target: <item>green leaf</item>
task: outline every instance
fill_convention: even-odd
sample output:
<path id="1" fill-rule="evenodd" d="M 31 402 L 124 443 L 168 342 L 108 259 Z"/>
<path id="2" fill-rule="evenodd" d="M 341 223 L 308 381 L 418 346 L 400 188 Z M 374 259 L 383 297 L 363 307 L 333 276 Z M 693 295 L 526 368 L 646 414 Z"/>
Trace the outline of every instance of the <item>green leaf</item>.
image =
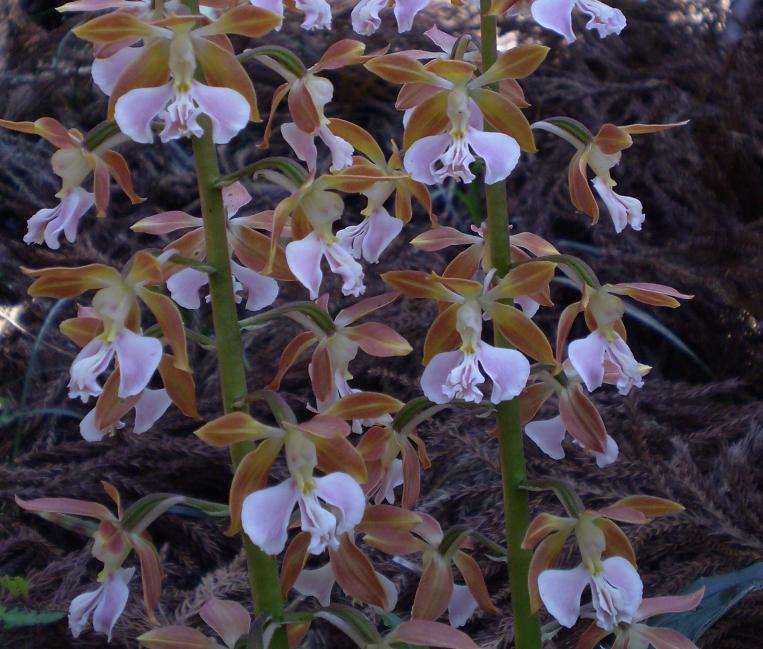
<path id="1" fill-rule="evenodd" d="M 748 594 L 763 588 L 763 560 L 743 569 L 720 575 L 700 578 L 685 588 L 683 593 L 694 592 L 704 585 L 705 595 L 701 604 L 695 611 L 683 613 L 672 613 L 654 617 L 649 622 L 650 626 L 669 627 L 681 633 L 693 641 L 698 640 L 705 632 Z"/>
<path id="2" fill-rule="evenodd" d="M 59 621 L 66 615 L 64 612 L 52 611 L 37 611 L 14 608 L 10 609 L 0 606 L 0 628 L 6 630 L 17 628 L 34 626 L 53 623 Z"/>
<path id="3" fill-rule="evenodd" d="M 0 575 L 0 594 L 4 594 L 6 593 L 11 597 L 17 599 L 21 598 L 26 599 L 29 597 L 29 584 L 25 578 L 18 576 Z"/>

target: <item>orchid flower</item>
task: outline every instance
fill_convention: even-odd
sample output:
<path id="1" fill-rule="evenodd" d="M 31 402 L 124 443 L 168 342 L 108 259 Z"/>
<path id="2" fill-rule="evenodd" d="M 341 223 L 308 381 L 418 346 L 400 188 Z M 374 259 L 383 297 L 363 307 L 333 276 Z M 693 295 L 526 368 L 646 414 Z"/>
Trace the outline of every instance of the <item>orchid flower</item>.
<path id="1" fill-rule="evenodd" d="M 24 271 L 35 279 L 29 290 L 30 295 L 63 298 L 75 297 L 87 291 L 96 289 L 91 309 L 69 326 L 70 337 L 85 344 L 73 361 L 70 371 L 69 398 L 79 398 L 85 403 L 93 396 L 98 396 L 104 391 L 97 379 L 116 357 L 119 374 L 116 396 L 121 400 L 138 395 L 144 390 L 162 360 L 163 346 L 160 339 L 140 334 L 140 299 L 154 315 L 173 353 L 172 364 L 176 370 L 190 374 L 187 356 L 185 332 L 180 314 L 170 299 L 147 288 L 162 282 L 161 260 L 144 251 L 138 251 L 122 275 L 112 267 L 98 264 L 75 268 L 59 267 Z"/>
<path id="2" fill-rule="evenodd" d="M 134 405 L 135 415 L 133 430 L 134 434 L 140 434 L 150 429 L 153 425 L 164 413 L 170 405 L 172 401 L 166 389 L 155 389 L 144 388 L 138 397 Z M 112 430 L 124 427 L 123 423 L 119 420 L 110 426 L 98 427 L 96 408 L 93 408 L 83 419 L 80 424 L 80 433 L 86 441 L 100 441 Z"/>
<path id="3" fill-rule="evenodd" d="M 620 234 L 628 225 L 635 230 L 640 230 L 645 217 L 639 200 L 631 197 L 618 195 L 613 189 L 617 184 L 610 175 L 610 170 L 620 162 L 622 151 L 633 144 L 632 135 L 648 134 L 668 130 L 688 123 L 687 121 L 667 124 L 635 124 L 623 126 L 604 124 L 595 136 L 581 123 L 567 117 L 556 117 L 534 123 L 533 128 L 548 131 L 565 140 L 578 150 L 569 164 L 568 175 L 570 197 L 575 208 L 590 216 L 596 224 L 599 217 L 599 208 L 587 180 L 587 167 L 594 172 L 593 186 L 610 213 L 616 232 Z"/>
<path id="4" fill-rule="evenodd" d="M 576 38 L 572 28 L 572 13 L 576 9 L 590 17 L 586 25 L 587 30 L 596 30 L 600 38 L 612 35 L 619 35 L 626 26 L 626 19 L 621 11 L 598 0 L 519 0 L 494 0 L 491 10 L 491 14 L 498 15 L 508 11 L 509 15 L 528 14 L 542 27 L 549 29 L 561 35 L 570 43 L 574 42 Z"/>
<path id="5" fill-rule="evenodd" d="M 677 631 L 671 628 L 650 626 L 641 622 L 654 616 L 672 613 L 680 613 L 696 609 L 702 601 L 705 591 L 704 587 L 687 595 L 645 598 L 634 615 L 631 623 L 618 625 L 614 629 L 616 639 L 613 646 L 619 649 L 647 649 L 650 645 L 657 649 L 697 649 L 696 645 Z M 611 630 L 603 629 L 594 623 L 587 628 L 578 641 L 575 649 L 593 649 L 599 645 L 602 640 L 611 634 Z"/>
<path id="6" fill-rule="evenodd" d="M 134 568 L 121 568 L 131 551 L 135 551 L 139 560 L 145 607 L 150 620 L 155 621 L 155 610 L 159 602 L 163 575 L 157 550 L 145 532 L 149 525 L 175 505 L 184 501 L 186 497 L 161 494 L 145 496 L 124 511 L 119 493 L 109 482 L 101 482 L 103 488 L 117 506 L 117 517 L 101 503 L 64 498 L 41 498 L 30 500 L 15 499 L 18 506 L 27 511 L 34 512 L 59 525 L 90 536 L 94 539 L 92 555 L 105 565 L 97 577 L 101 585 L 97 590 L 81 594 L 72 600 L 69 611 L 69 625 L 74 637 L 78 637 L 91 617 L 95 631 L 107 634 L 109 642 L 114 625 L 124 609 L 129 593 L 128 584 L 134 573 Z M 87 520 L 88 518 L 97 519 L 97 525 Z"/>
<path id="7" fill-rule="evenodd" d="M 83 593 L 74 598 L 70 605 L 68 620 L 70 629 L 74 638 L 78 638 L 92 616 L 93 628 L 96 632 L 107 634 L 107 642 L 111 641 L 112 630 L 125 608 L 129 594 L 128 584 L 135 572 L 134 568 L 116 570 L 107 576 L 101 586 L 94 591 Z"/>
<path id="8" fill-rule="evenodd" d="M 543 363 L 555 364 L 550 346 L 545 336 L 532 321 L 519 310 L 500 301 L 522 294 L 541 292 L 554 275 L 555 264 L 544 261 L 530 261 L 515 269 L 490 288 L 494 272 L 488 273 L 483 283 L 459 278 L 450 278 L 414 271 L 393 271 L 383 275 L 384 281 L 403 294 L 413 297 L 428 297 L 450 305 L 443 308 L 428 332 L 424 348 L 424 362 L 427 366 L 420 382 L 427 398 L 439 405 L 457 398 L 478 403 L 484 398 L 479 386 L 485 379 L 482 370 L 494 381 L 490 402 L 495 403 L 517 396 L 527 383 L 531 367 L 522 352 Z M 496 348 L 481 340 L 482 320 L 490 317 L 502 333 L 518 349 Z"/>
<path id="9" fill-rule="evenodd" d="M 347 382 L 353 378 L 348 366 L 360 349 L 369 355 L 382 358 L 407 355 L 412 349 L 405 339 L 387 325 L 377 322 L 354 323 L 358 320 L 392 303 L 399 296 L 392 292 L 361 300 L 352 306 L 340 311 L 332 321 L 328 315 L 325 298 L 316 306 L 288 315 L 308 330 L 298 335 L 284 348 L 275 377 L 268 385 L 269 389 L 278 390 L 285 375 L 302 354 L 315 345 L 308 370 L 316 399 L 318 412 L 324 413 L 339 400 L 356 393 Z M 361 432 L 361 421 L 355 421 L 352 428 L 356 432 Z"/>
<path id="10" fill-rule="evenodd" d="M 281 17 L 270 11 L 251 6 L 238 6 L 225 13 L 217 20 L 200 27 L 195 26 L 200 17 L 174 16 L 158 25 L 143 21 L 133 15 L 117 13 L 100 16 L 73 30 L 76 35 L 99 46 L 114 46 L 126 38 L 143 39 L 144 45 L 136 47 L 124 47 L 109 56 L 96 60 L 93 67 L 94 80 L 110 96 L 108 116 L 115 119 L 123 133 L 137 142 L 150 143 L 153 139 L 151 123 L 157 116 L 165 125 L 159 137 L 163 142 L 185 136 L 200 136 L 203 130 L 198 120 L 202 113 L 211 119 L 213 139 L 216 143 L 227 143 L 251 120 L 259 120 L 253 85 L 247 74 L 232 52 L 219 44 L 227 41 L 227 33 L 259 38 L 281 24 Z M 206 85 L 195 78 L 197 66 L 201 66 Z"/>
<path id="11" fill-rule="evenodd" d="M 529 568 L 529 579 L 531 603 L 534 611 L 543 603 L 562 626 L 573 627 L 580 614 L 580 599 L 584 589 L 590 585 L 597 626 L 610 631 L 619 623 L 630 623 L 641 603 L 642 582 L 635 568 L 635 554 L 628 539 L 614 521 L 636 524 L 644 524 L 654 517 L 674 514 L 683 510 L 679 504 L 666 499 L 650 496 L 629 496 L 598 510 L 584 510 L 577 495 L 570 494 L 563 501 L 571 517 L 560 517 L 544 513 L 537 516 L 528 528 L 521 547 L 535 550 Z M 582 562 L 577 568 L 566 570 L 552 569 L 562 551 L 566 541 L 573 531 L 582 557 Z M 606 552 L 610 557 L 602 558 Z"/>
<path id="12" fill-rule="evenodd" d="M 395 54 L 377 57 L 365 64 L 368 69 L 388 81 L 403 84 L 396 104 L 398 109 L 410 111 L 405 121 L 404 145 L 406 149 L 404 164 L 414 180 L 428 184 L 439 184 L 447 177 L 455 177 L 468 184 L 475 178 L 468 166 L 475 160 L 474 153 L 485 161 L 486 182 L 490 185 L 506 178 L 516 164 L 520 149 L 533 152 L 535 148 L 529 125 L 514 101 L 514 95 L 486 89 L 485 86 L 509 79 L 523 78 L 533 72 L 544 59 L 548 49 L 538 45 L 516 47 L 502 54 L 490 68 L 476 77 L 477 67 L 467 61 L 438 58 L 424 65 L 415 59 L 415 55 Z M 494 132 L 483 131 L 483 117 L 494 128 Z"/>
<path id="13" fill-rule="evenodd" d="M 276 279 L 261 274 L 269 251 L 270 242 L 267 236 L 258 232 L 254 227 L 267 227 L 270 213 L 261 213 L 257 215 L 236 217 L 239 210 L 251 201 L 251 196 L 239 181 L 223 189 L 223 200 L 227 218 L 226 223 L 229 248 L 244 265 L 231 261 L 231 266 L 236 302 L 242 302 L 241 290 L 245 291 L 247 296 L 245 307 L 251 311 L 261 310 L 274 302 L 278 294 L 278 284 Z M 206 247 L 202 219 L 179 211 L 159 213 L 141 220 L 130 227 L 134 231 L 158 235 L 188 228 L 195 228 L 165 247 L 165 254 L 171 251 L 202 263 L 206 258 Z M 208 284 L 208 274 L 192 267 L 173 270 L 166 283 L 172 299 L 180 306 L 190 309 L 198 309 L 201 305 L 199 290 Z M 283 280 L 293 279 L 283 259 L 283 251 L 279 249 L 278 263 L 274 270 L 274 276 Z"/>
<path id="14" fill-rule="evenodd" d="M 45 117 L 32 122 L 14 122 L 0 119 L 0 127 L 28 134 L 36 134 L 57 147 L 51 158 L 51 165 L 54 173 L 61 178 L 61 190 L 55 195 L 61 202 L 55 208 L 44 208 L 35 213 L 28 221 L 28 230 L 24 238 L 25 243 L 45 244 L 52 249 L 57 249 L 61 246 L 59 240 L 62 233 L 70 243 L 75 242 L 80 219 L 95 204 L 99 217 L 105 215 L 110 199 L 109 181 L 112 176 L 134 205 L 146 200 L 134 192 L 129 169 L 124 158 L 110 147 L 118 143 L 119 136 L 107 138 L 91 150 L 86 147 L 86 137 L 76 129 L 67 129 L 54 118 Z M 87 191 L 80 186 L 92 172 L 93 178 L 93 193 Z"/>

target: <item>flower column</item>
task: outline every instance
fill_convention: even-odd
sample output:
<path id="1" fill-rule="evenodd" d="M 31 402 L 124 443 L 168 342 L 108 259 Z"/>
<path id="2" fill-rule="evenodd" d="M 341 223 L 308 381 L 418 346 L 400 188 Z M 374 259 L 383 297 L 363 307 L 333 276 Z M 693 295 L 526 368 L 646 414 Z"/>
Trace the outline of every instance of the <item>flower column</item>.
<path id="1" fill-rule="evenodd" d="M 518 398 L 499 403 L 496 408 L 497 414 L 496 430 L 498 438 L 502 476 L 510 590 L 512 603 L 515 644 L 516 649 L 541 649 L 541 635 L 537 614 L 532 613 L 528 585 L 528 574 L 532 553 L 521 546 L 525 532 L 529 524 L 529 501 L 527 492 L 521 489 L 520 485 L 526 478 L 524 451 Z M 509 270 L 511 262 L 507 196 L 505 180 L 497 183 L 484 185 L 487 217 L 487 236 L 491 259 L 498 277 L 503 277 Z M 487 70 L 497 59 L 497 34 L 496 15 L 490 15 L 491 0 L 480 0 L 481 24 L 481 50 L 483 70 Z M 495 326 L 494 341 L 496 346 L 510 346 Z"/>

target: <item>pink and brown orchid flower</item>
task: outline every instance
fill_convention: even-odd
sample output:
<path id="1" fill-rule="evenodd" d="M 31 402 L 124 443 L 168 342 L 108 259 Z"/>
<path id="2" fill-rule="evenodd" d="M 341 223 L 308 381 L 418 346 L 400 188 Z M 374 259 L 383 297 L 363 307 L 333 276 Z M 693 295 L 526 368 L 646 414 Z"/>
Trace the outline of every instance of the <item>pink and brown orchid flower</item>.
<path id="1" fill-rule="evenodd" d="M 377 57 L 365 64 L 368 69 L 389 82 L 403 84 L 396 105 L 398 109 L 410 111 L 405 121 L 404 145 L 406 149 L 404 164 L 414 180 L 428 184 L 440 183 L 447 177 L 456 177 L 465 182 L 470 182 L 475 178 L 469 167 L 477 155 L 484 160 L 486 183 L 493 184 L 506 178 L 518 160 L 520 149 L 532 152 L 535 148 L 530 127 L 516 104 L 514 95 L 485 88 L 508 79 L 513 80 L 530 75 L 545 58 L 548 49 L 538 45 L 517 47 L 504 53 L 489 69 L 478 75 L 476 65 L 462 60 L 438 58 L 424 65 L 413 56 L 402 53 Z M 493 127 L 493 132 L 483 131 L 483 119 Z"/>
<path id="2" fill-rule="evenodd" d="M 115 119 L 123 133 L 137 142 L 149 143 L 153 140 L 152 121 L 158 116 L 165 125 L 159 137 L 164 141 L 190 135 L 199 137 L 203 130 L 197 119 L 204 113 L 210 118 L 214 142 L 227 143 L 251 120 L 259 120 L 255 94 L 250 78 L 235 56 L 226 34 L 236 34 L 255 38 L 267 34 L 280 24 L 281 17 L 267 10 L 251 6 L 238 6 L 226 12 L 213 22 L 202 16 L 175 16 L 150 23 L 124 11 L 98 16 L 74 30 L 76 35 L 101 47 L 118 47 L 116 52 L 95 60 L 93 68 L 94 80 L 109 97 L 109 116 Z M 119 47 L 128 39 L 143 41 L 143 45 L 135 47 Z M 196 79 L 197 67 L 201 68 L 206 85 Z"/>
<path id="3" fill-rule="evenodd" d="M 48 116 L 32 122 L 14 122 L 0 119 L 0 127 L 28 134 L 35 134 L 50 142 L 56 149 L 51 158 L 51 165 L 54 173 L 61 178 L 61 188 L 56 196 L 61 202 L 54 208 L 42 208 L 28 220 L 28 230 L 24 238 L 25 243 L 45 244 L 52 249 L 58 249 L 60 245 L 59 238 L 63 234 L 70 243 L 75 242 L 80 219 L 95 204 L 99 218 L 104 216 L 110 201 L 110 178 L 114 179 L 134 205 L 146 200 L 134 192 L 129 169 L 125 159 L 112 148 L 122 136 L 107 138 L 91 150 L 87 149 L 85 136 L 76 129 L 67 129 L 58 121 Z M 92 172 L 93 178 L 93 193 L 86 191 L 81 185 Z"/>
<path id="4" fill-rule="evenodd" d="M 587 167 L 594 172 L 593 186 L 610 213 L 616 232 L 620 233 L 628 226 L 635 230 L 641 229 L 644 218 L 641 202 L 636 198 L 618 195 L 613 189 L 617 184 L 610 175 L 610 170 L 619 163 L 623 150 L 628 148 L 634 143 L 631 136 L 659 132 L 685 125 L 688 121 L 664 124 L 634 124 L 623 126 L 604 124 L 595 136 L 583 125 L 575 120 L 564 117 L 556 117 L 534 123 L 533 128 L 548 131 L 565 140 L 578 150 L 569 163 L 568 176 L 570 197 L 575 208 L 591 217 L 594 224 L 599 220 L 599 209 L 588 182 Z"/>

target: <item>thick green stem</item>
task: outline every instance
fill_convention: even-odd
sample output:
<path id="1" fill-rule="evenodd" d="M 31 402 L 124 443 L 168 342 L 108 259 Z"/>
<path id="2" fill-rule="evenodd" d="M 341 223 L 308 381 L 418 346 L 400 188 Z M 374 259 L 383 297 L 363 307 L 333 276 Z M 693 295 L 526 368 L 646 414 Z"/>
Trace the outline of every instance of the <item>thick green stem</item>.
<path id="1" fill-rule="evenodd" d="M 533 553 L 520 547 L 529 522 L 529 504 L 528 493 L 519 487 L 526 478 L 523 438 L 520 422 L 519 400 L 515 399 L 497 404 L 497 432 L 501 464 L 510 588 L 514 622 L 515 648 L 520 649 L 541 649 L 541 635 L 537 615 L 532 613 L 528 584 L 529 565 Z M 511 262 L 507 196 L 505 181 L 485 186 L 487 221 L 487 234 L 490 257 L 499 277 L 508 273 Z M 487 15 L 491 0 L 480 0 L 481 20 L 481 48 L 483 71 L 493 64 L 497 56 L 497 40 L 496 17 Z M 496 328 L 494 332 L 494 341 L 497 346 L 509 346 Z"/>
<path id="2" fill-rule="evenodd" d="M 220 175 L 216 148 L 212 138 L 211 123 L 208 117 L 201 116 L 198 123 L 204 128 L 204 136 L 193 139 L 193 148 L 203 220 L 207 253 L 207 264 L 211 269 L 209 280 L 218 364 L 224 410 L 227 414 L 246 403 L 247 387 L 240 330 L 233 288 L 227 232 L 227 219 L 221 190 L 215 187 Z M 253 544 L 242 533 L 256 613 L 280 618 L 283 612 L 283 605 L 276 561 Z M 231 458 L 235 469 L 252 447 L 247 442 L 231 446 Z M 278 631 L 270 646 L 274 649 L 288 649 L 285 631 Z"/>

